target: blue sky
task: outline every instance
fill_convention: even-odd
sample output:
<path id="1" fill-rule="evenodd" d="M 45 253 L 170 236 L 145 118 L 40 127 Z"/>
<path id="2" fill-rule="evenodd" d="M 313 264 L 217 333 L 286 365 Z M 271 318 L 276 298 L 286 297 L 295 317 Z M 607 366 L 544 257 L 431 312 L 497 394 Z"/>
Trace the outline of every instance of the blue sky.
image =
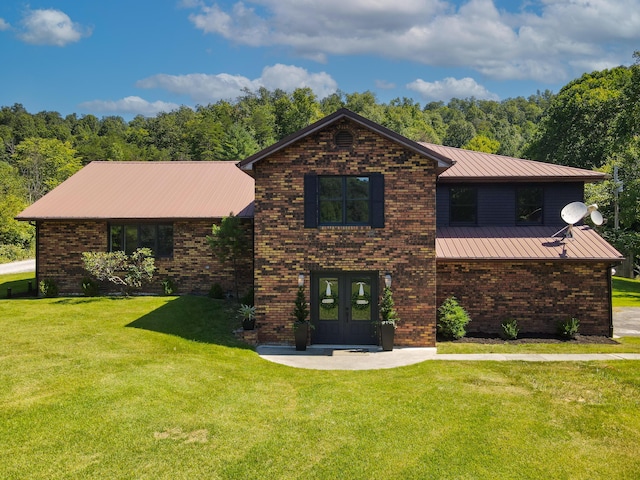
<path id="1" fill-rule="evenodd" d="M 546 88 L 556 93 L 567 82 L 587 72 L 631 63 L 633 50 L 640 50 L 640 0 L 246 0 L 242 2 L 201 0 L 33 0 L 29 2 L 5 0 L 0 3 L 0 107 L 21 103 L 32 113 L 47 110 L 68 114 L 120 115 L 128 119 L 138 114 L 149 116 L 185 105 L 193 107 L 239 96 L 243 88 L 279 88 L 290 91 L 298 87 L 311 87 L 320 99 L 338 89 L 346 93 L 373 91 L 382 103 L 397 97 L 410 97 L 424 105 L 429 101 L 471 97 L 500 100 L 518 96 L 528 96 Z"/>

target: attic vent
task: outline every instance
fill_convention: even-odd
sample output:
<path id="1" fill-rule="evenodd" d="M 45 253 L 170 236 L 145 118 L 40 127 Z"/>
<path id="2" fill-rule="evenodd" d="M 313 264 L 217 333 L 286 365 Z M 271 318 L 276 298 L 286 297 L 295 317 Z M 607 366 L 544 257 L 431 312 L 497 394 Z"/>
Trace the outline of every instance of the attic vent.
<path id="1" fill-rule="evenodd" d="M 353 135 L 349 131 L 341 130 L 335 136 L 335 143 L 337 147 L 342 148 L 349 148 L 353 145 L 354 139 Z"/>

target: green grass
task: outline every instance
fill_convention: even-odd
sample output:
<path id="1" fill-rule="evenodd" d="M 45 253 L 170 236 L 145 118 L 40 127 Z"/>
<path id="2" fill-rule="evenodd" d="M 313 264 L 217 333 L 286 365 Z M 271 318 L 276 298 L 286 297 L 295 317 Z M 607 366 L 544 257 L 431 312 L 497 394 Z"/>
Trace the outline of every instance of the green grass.
<path id="1" fill-rule="evenodd" d="M 33 272 L 26 273 L 21 273 L 4 275 L 0 275 L 0 299 L 7 299 L 7 289 L 12 289 L 12 296 L 15 297 L 26 294 L 28 291 L 28 283 L 31 282 L 33 291 L 37 290 L 37 286 L 35 280 L 35 276 Z"/>
<path id="2" fill-rule="evenodd" d="M 640 337 L 624 337 L 615 339 L 618 344 L 584 344 L 567 342 L 553 343 L 514 344 L 507 341 L 497 344 L 463 343 L 465 342 L 458 343 L 447 341 L 440 341 L 437 345 L 437 352 L 441 354 L 490 353 L 498 353 L 502 354 L 513 353 L 565 354 L 578 353 L 640 353 Z"/>
<path id="3" fill-rule="evenodd" d="M 0 300 L 0 478 L 15 479 L 195 479 L 286 479 L 565 478 L 635 478 L 640 470 L 640 368 L 636 361 L 575 363 L 473 362 L 426 362 L 408 367 L 373 371 L 317 371 L 296 369 L 268 362 L 231 337 L 228 310 L 222 301 L 188 297 L 76 298 Z"/>
<path id="4" fill-rule="evenodd" d="M 612 293 L 612 301 L 613 307 L 640 307 L 640 280 L 629 279 L 620 277 L 613 277 L 612 282 L 613 286 Z"/>

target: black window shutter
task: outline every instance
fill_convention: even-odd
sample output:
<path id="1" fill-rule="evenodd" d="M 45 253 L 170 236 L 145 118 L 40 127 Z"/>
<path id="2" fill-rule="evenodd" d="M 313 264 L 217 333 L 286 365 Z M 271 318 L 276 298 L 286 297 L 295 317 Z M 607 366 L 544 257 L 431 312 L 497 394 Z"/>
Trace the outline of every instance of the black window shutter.
<path id="1" fill-rule="evenodd" d="M 375 173 L 370 175 L 371 195 L 371 226 L 374 228 L 384 228 L 384 176 L 380 173 Z"/>
<path id="2" fill-rule="evenodd" d="M 317 199 L 318 191 L 318 176 L 315 174 L 304 174 L 304 228 L 316 228 L 318 225 L 318 203 Z"/>

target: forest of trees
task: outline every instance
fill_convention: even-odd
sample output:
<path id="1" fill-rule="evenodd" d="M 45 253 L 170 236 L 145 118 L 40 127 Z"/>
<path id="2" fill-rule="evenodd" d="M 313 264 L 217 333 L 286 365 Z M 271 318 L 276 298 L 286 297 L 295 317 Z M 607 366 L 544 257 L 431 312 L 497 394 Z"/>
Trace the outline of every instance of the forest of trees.
<path id="1" fill-rule="evenodd" d="M 12 218 L 26 206 L 39 198 L 89 162 L 95 160 L 122 161 L 241 160 L 340 108 L 345 107 L 413 140 L 612 172 L 614 165 L 618 167 L 625 191 L 620 195 L 620 230 L 614 231 L 611 220 L 601 230 L 617 245 L 636 250 L 640 247 L 637 231 L 640 224 L 640 168 L 638 156 L 640 137 L 640 53 L 636 52 L 634 65 L 586 74 L 566 85 L 556 94 L 546 91 L 534 95 L 503 100 L 453 99 L 448 102 L 432 102 L 423 106 L 408 97 L 380 104 L 373 93 L 337 93 L 319 100 L 309 88 L 301 88 L 289 93 L 279 90 L 246 91 L 234 101 L 221 101 L 192 109 L 186 106 L 152 117 L 138 116 L 127 122 L 120 116 L 67 115 L 64 119 L 58 112 L 29 113 L 20 103 L 0 109 L 0 262 L 33 256 L 33 226 Z M 589 200 L 596 200 L 606 217 L 613 218 L 613 181 L 588 188 Z"/>

